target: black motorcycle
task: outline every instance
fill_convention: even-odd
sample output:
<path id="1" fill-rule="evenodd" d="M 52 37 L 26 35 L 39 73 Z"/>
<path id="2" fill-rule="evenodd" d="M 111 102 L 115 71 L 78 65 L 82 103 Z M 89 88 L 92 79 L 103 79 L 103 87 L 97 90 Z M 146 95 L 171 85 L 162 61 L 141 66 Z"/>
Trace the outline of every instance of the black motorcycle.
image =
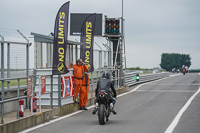
<path id="1" fill-rule="evenodd" d="M 109 100 L 108 94 L 104 91 L 102 89 L 102 91 L 98 93 L 97 97 L 98 101 L 97 99 L 98 107 L 98 115 L 99 123 L 100 125 L 104 125 L 106 120 L 107 121 L 110 119 L 108 119 L 111 112 Z"/>
<path id="2" fill-rule="evenodd" d="M 186 70 L 184 69 L 182 71 L 184 76 L 186 74 Z"/>

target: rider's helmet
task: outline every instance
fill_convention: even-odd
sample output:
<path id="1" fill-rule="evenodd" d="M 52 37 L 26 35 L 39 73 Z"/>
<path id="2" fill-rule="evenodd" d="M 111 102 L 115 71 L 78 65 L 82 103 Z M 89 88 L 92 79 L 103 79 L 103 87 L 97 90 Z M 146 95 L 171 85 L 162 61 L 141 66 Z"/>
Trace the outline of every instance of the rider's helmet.
<path id="1" fill-rule="evenodd" d="M 102 75 L 102 78 L 106 78 L 109 79 L 110 78 L 110 74 L 108 72 L 104 72 Z"/>

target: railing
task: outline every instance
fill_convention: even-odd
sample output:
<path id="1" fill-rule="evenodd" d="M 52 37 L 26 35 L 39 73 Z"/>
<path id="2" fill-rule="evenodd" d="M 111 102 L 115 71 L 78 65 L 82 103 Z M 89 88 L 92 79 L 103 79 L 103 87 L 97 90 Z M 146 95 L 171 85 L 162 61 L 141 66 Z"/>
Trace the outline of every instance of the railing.
<path id="1" fill-rule="evenodd" d="M 19 103 L 19 99 L 26 99 L 27 103 L 27 107 L 28 107 L 29 103 L 28 101 L 33 99 L 27 99 L 27 96 L 25 95 L 20 95 L 20 91 L 25 88 L 27 88 L 27 85 L 20 85 L 20 80 L 25 79 L 27 79 L 27 77 L 22 77 L 20 78 L 10 78 L 0 79 L 1 85 L 1 90 L 0 88 L 1 96 L 0 100 L 1 108 L 1 124 L 5 123 L 4 122 L 4 104 L 8 102 L 17 101 L 17 119 L 19 119 L 19 108 L 20 110 Z M 9 82 L 13 80 L 17 80 L 18 84 L 17 82 L 17 87 L 10 88 L 9 90 L 5 90 L 4 88 L 4 84 L 5 82 Z M 50 92 L 46 92 L 45 94 L 50 94 L 50 108 L 53 108 L 52 103 L 53 97 L 52 93 L 53 87 L 53 80 L 52 75 L 44 75 L 46 76 L 50 76 L 51 82 L 50 80 L 51 84 L 50 82 L 51 87 Z M 17 89 L 17 95 L 16 97 L 6 98 L 5 98 L 4 94 L 6 93 L 4 92 L 15 90 Z M 40 113 L 41 111 L 41 106 L 39 106 L 40 108 Z M 39 92 L 34 92 L 33 90 L 33 93 L 37 93 Z M 28 77 L 32 77 L 34 76 L 30 76 Z M 34 85 L 33 88 L 35 87 Z M 38 76 L 39 78 L 39 75 Z M 31 111 L 32 113 L 32 110 Z"/>
<path id="2" fill-rule="evenodd" d="M 28 97 L 26 96 L 20 96 L 20 79 L 27 79 L 27 77 L 22 77 L 24 78 L 14 78 L 0 79 L 1 83 L 1 102 L 0 100 L 1 108 L 1 124 L 5 123 L 4 122 L 3 115 L 4 117 L 4 103 L 10 102 L 12 101 L 16 101 L 17 99 L 17 119 L 19 119 L 19 99 L 23 99 Z M 17 80 L 18 82 L 17 93 L 17 97 L 11 98 L 9 98 L 5 99 L 4 95 L 5 91 L 4 88 L 4 84 L 5 82 L 9 82 L 11 80 Z"/>
<path id="3" fill-rule="evenodd" d="M 52 110 L 53 106 L 53 75 L 33 75 L 34 79 L 34 85 L 33 83 L 34 93 L 37 93 L 38 94 L 39 104 L 39 109 L 41 113 L 41 94 L 42 96 L 41 91 L 41 76 L 45 76 L 45 78 L 46 82 L 45 80 L 45 84 L 50 86 L 50 88 L 46 91 L 44 95 L 48 95 L 49 93 L 50 103 L 50 107 Z M 36 83 L 35 85 L 36 79 L 40 80 L 39 81 L 39 85 L 38 88 L 39 86 L 39 91 L 35 91 L 36 89 L 35 90 L 36 85 L 35 87 Z M 46 77 L 49 77 L 49 80 L 47 80 L 46 81 Z"/>
<path id="4" fill-rule="evenodd" d="M 127 73 L 125 76 L 125 86 L 132 86 L 139 83 L 143 83 L 145 82 L 154 80 L 162 78 L 167 77 L 170 75 L 168 74 L 170 73 L 166 72 L 151 74 L 144 74 L 139 76 L 139 78 L 140 76 L 139 81 L 135 80 L 134 78 L 138 72 L 134 72 L 130 73 Z"/>

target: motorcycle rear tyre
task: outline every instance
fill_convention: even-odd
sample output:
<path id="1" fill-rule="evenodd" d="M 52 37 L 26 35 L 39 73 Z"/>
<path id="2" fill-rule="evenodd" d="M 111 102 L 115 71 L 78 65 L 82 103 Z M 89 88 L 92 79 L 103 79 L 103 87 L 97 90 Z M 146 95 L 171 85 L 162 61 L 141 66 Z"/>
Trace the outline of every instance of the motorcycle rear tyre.
<path id="1" fill-rule="evenodd" d="M 105 114 L 106 116 L 105 111 L 105 105 L 103 104 L 102 103 L 99 107 L 98 113 L 99 123 L 100 125 L 104 125 L 105 123 Z"/>

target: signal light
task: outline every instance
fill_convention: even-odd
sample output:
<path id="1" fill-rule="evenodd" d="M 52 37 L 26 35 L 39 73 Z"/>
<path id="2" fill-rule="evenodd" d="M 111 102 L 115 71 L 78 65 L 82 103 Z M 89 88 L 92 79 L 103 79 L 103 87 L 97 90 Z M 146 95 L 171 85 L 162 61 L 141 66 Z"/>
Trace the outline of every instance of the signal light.
<path id="1" fill-rule="evenodd" d="M 119 33 L 119 30 L 117 29 L 114 31 L 117 33 Z"/>
<path id="2" fill-rule="evenodd" d="M 109 33 L 109 30 L 107 29 L 106 28 L 105 33 Z"/>
<path id="3" fill-rule="evenodd" d="M 109 20 L 105 20 L 105 33 L 108 34 L 109 32 Z"/>
<path id="4" fill-rule="evenodd" d="M 114 24 L 114 20 L 109 21 L 112 23 L 110 24 Z"/>
<path id="5" fill-rule="evenodd" d="M 105 23 L 105 34 L 120 34 L 119 27 L 119 25 L 120 21 L 118 19 L 112 18 L 106 18 Z"/>
<path id="6" fill-rule="evenodd" d="M 115 23 L 118 24 L 119 24 L 119 20 L 115 20 Z"/>
<path id="7" fill-rule="evenodd" d="M 115 33 L 118 34 L 119 34 L 119 20 L 115 20 Z"/>

